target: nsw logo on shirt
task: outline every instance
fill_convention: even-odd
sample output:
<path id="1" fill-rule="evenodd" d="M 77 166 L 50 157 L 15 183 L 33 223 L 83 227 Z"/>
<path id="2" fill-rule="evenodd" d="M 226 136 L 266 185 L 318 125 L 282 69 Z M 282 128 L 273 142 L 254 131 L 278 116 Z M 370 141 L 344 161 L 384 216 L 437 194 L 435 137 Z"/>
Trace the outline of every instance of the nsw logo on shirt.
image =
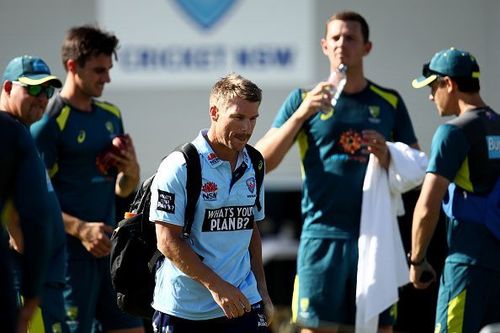
<path id="1" fill-rule="evenodd" d="M 486 136 L 488 155 L 489 159 L 500 159 L 500 136 Z"/>
<path id="2" fill-rule="evenodd" d="M 215 201 L 217 198 L 217 191 L 218 187 L 216 183 L 210 181 L 203 184 L 202 187 L 201 192 L 202 190 L 202 196 L 205 201 Z"/>
<path id="3" fill-rule="evenodd" d="M 168 192 L 164 191 L 158 189 L 158 193 L 157 210 L 160 210 L 169 213 L 174 214 L 175 212 L 175 194 L 173 193 Z"/>

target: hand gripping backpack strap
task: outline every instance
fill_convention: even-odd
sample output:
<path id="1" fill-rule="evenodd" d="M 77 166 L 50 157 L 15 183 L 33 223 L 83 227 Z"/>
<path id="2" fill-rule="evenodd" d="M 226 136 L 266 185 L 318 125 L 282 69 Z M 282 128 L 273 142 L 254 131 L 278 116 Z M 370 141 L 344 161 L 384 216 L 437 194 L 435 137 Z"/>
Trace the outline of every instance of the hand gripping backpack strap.
<path id="1" fill-rule="evenodd" d="M 261 153 L 256 149 L 254 147 L 247 144 L 246 146 L 247 152 L 251 160 L 254 169 L 256 180 L 256 199 L 255 204 L 259 212 L 262 208 L 260 201 L 260 191 L 263 181 L 265 171 L 264 164 L 264 159 Z"/>
<path id="2" fill-rule="evenodd" d="M 182 233 L 182 238 L 189 238 L 194 217 L 196 206 L 201 190 L 201 165 L 198 151 L 192 143 L 186 143 L 175 150 L 177 150 L 182 152 L 186 161 L 187 175 L 186 187 L 187 193 L 187 200 L 185 212 L 185 221 Z"/>

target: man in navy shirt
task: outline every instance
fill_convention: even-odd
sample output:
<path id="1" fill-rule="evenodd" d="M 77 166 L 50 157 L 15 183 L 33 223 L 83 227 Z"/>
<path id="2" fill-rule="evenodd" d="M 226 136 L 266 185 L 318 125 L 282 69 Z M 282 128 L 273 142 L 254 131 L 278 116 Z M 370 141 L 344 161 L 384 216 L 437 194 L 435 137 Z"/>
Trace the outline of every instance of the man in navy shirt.
<path id="1" fill-rule="evenodd" d="M 435 104 L 440 116 L 457 116 L 439 127 L 433 137 L 427 173 L 413 215 L 410 279 L 416 288 L 427 288 L 436 278 L 434 268 L 426 261 L 426 251 L 438 221 L 442 203 L 447 216 L 448 252 L 440 283 L 436 313 L 435 332 L 457 332 L 470 333 L 480 331 L 483 326 L 500 321 L 500 214 L 498 202 L 500 194 L 500 115 L 489 107 L 481 98 L 479 81 L 480 71 L 475 57 L 466 51 L 450 48 L 437 52 L 423 68 L 422 76 L 412 82 L 413 87 L 418 88 L 429 86 L 431 90 L 429 97 Z M 424 272 L 430 274 L 430 279 L 421 279 Z"/>
<path id="2" fill-rule="evenodd" d="M 23 276 L 20 288 L 25 301 L 19 313 L 13 282 L 11 254 L 8 250 L 7 237 L 4 233 L 4 228 L 0 228 L 0 262 L 1 270 L 0 279 L 2 287 L 0 293 L 0 321 L 2 331 L 11 333 L 25 331 L 29 321 L 40 302 L 44 278 L 46 274 L 50 254 L 49 247 L 51 238 L 50 231 L 46 226 L 49 222 L 50 215 L 48 210 L 47 197 L 43 194 L 47 192 L 45 172 L 37 151 L 28 130 L 13 117 L 5 112 L 0 112 L 0 164 L 2 168 L 0 175 L 0 210 L 1 222 L 11 229 L 11 218 L 14 214 L 20 222 L 19 229 L 23 233 L 24 247 L 22 264 L 22 270 L 27 273 Z M 16 208 L 16 214 L 12 213 L 14 204 Z"/>
<path id="3" fill-rule="evenodd" d="M 31 127 L 32 134 L 42 155 L 61 206 L 68 247 L 67 286 L 65 292 L 68 322 L 72 331 L 86 333 L 96 329 L 106 331 L 123 330 L 122 333 L 143 333 L 142 321 L 121 312 L 116 303 L 116 294 L 112 288 L 109 268 L 110 236 L 116 224 L 115 209 L 115 195 L 126 197 L 134 191 L 139 181 L 139 166 L 131 139 L 124 134 L 121 112 L 115 105 L 96 99 L 102 95 L 105 85 L 110 82 L 110 74 L 119 38 L 94 26 L 86 25 L 69 28 L 63 42 L 61 55 L 66 74 L 64 85 L 48 106 L 43 118 Z M 123 138 L 123 144 L 115 151 L 109 150 L 116 136 Z M 104 154 L 111 163 L 101 163 L 100 155 Z"/>
<path id="4" fill-rule="evenodd" d="M 8 64 L 3 74 L 3 82 L 0 100 L 0 108 L 15 117 L 28 129 L 30 125 L 41 118 L 49 99 L 54 93 L 56 88 L 60 88 L 62 84 L 60 80 L 50 73 L 50 69 L 42 59 L 26 55 L 12 59 Z M 44 226 L 51 235 L 52 240 L 47 248 L 50 255 L 49 269 L 44 279 L 40 305 L 42 318 L 39 322 L 36 317 L 32 323 L 32 328 L 42 323 L 46 332 L 68 332 L 65 317 L 66 310 L 64 306 L 63 294 L 65 281 L 66 255 L 66 241 L 64 233 L 64 227 L 61 216 L 61 209 L 48 175 L 44 172 L 48 190 L 36 194 L 41 196 L 44 192 L 48 199 L 46 206 L 50 212 L 50 219 Z M 27 244 L 22 239 L 31 236 L 21 232 L 16 232 L 16 224 L 12 221 L 9 230 L 14 241 L 14 247 L 19 253 L 23 253 L 23 247 Z M 18 264 L 17 276 L 19 280 L 28 273 Z M 26 192 L 27 197 L 36 193 Z M 21 261 L 23 257 L 18 257 L 16 261 Z"/>

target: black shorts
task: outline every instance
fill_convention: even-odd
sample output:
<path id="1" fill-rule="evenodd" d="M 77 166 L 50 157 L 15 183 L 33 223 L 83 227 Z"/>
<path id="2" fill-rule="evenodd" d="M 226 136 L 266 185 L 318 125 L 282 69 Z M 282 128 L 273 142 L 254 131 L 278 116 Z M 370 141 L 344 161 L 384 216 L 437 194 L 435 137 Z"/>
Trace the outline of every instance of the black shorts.
<path id="1" fill-rule="evenodd" d="M 153 317 L 153 327 L 155 332 L 182 333 L 202 332 L 239 333 L 268 333 L 268 323 L 264 310 L 263 302 L 252 305 L 252 310 L 240 317 L 230 319 L 223 317 L 207 320 L 190 320 L 177 317 L 166 314 L 159 311 L 156 311 Z"/>

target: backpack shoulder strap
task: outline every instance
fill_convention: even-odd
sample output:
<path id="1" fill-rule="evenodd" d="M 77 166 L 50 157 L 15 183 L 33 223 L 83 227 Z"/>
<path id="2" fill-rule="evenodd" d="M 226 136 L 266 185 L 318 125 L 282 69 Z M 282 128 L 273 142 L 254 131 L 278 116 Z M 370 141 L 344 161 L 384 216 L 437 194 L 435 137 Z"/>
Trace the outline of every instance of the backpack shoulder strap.
<path id="1" fill-rule="evenodd" d="M 264 171 L 264 159 L 261 153 L 256 149 L 252 146 L 247 144 L 246 148 L 253 166 L 255 172 L 256 182 L 256 200 L 255 204 L 259 212 L 262 208 L 260 201 L 260 191 L 263 181 L 265 169 Z"/>
<path id="2" fill-rule="evenodd" d="M 156 174 L 154 174 L 142 182 L 137 191 L 134 198 L 131 203 L 129 208 L 129 212 L 136 213 L 143 213 L 145 209 L 148 209 L 150 204 L 150 197 L 151 185 Z"/>
<path id="3" fill-rule="evenodd" d="M 186 161 L 187 175 L 186 189 L 187 191 L 187 200 L 185 214 L 185 221 L 182 234 L 182 238 L 189 238 L 194 217 L 196 206 L 201 190 L 201 165 L 198 151 L 192 143 L 185 143 L 175 150 L 182 152 Z"/>

